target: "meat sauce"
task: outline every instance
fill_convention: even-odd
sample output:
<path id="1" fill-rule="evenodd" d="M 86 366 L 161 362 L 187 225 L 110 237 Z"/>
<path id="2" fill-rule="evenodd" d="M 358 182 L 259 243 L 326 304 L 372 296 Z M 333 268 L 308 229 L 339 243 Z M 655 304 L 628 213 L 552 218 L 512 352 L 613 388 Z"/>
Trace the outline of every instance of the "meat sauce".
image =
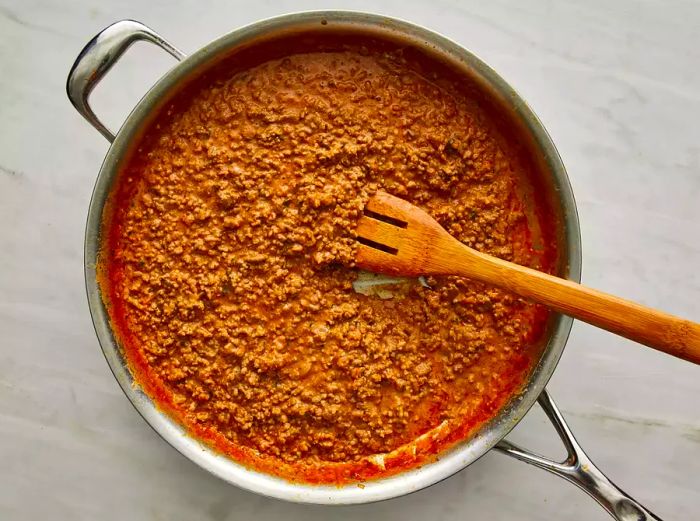
<path id="1" fill-rule="evenodd" d="M 353 267 L 355 225 L 368 198 L 379 188 L 427 209 L 450 233 L 472 248 L 551 273 L 556 255 L 555 243 L 542 215 L 528 211 L 525 194 L 531 168 L 477 89 L 460 73 L 409 46 L 365 36 L 308 34 L 256 45 L 227 58 L 184 88 L 163 108 L 134 145 L 113 192 L 100 264 L 101 284 L 110 317 L 135 379 L 159 406 L 193 433 L 241 464 L 297 482 L 343 484 L 389 475 L 422 464 L 472 434 L 518 391 L 538 355 L 548 311 L 502 291 L 453 276 L 386 286 L 379 294 L 359 294 L 352 288 L 359 271 Z"/>

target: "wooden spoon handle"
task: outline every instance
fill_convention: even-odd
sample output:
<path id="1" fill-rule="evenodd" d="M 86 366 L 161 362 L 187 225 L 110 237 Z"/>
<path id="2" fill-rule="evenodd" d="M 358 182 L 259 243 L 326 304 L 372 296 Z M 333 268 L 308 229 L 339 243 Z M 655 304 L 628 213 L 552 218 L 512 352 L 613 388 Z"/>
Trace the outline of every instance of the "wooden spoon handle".
<path id="1" fill-rule="evenodd" d="M 454 262 L 455 273 L 491 284 L 547 306 L 555 310 L 674 356 L 700 364 L 700 324 L 687 320 L 563 279 L 474 251 L 461 245 L 463 252 L 452 259 L 462 258 L 463 263 Z"/>

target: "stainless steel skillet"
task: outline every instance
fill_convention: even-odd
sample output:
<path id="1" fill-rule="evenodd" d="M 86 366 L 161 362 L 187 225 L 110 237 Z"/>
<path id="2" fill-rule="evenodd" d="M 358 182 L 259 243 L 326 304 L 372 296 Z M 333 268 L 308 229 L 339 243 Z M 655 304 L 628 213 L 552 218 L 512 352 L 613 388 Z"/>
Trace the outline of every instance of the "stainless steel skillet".
<path id="1" fill-rule="evenodd" d="M 292 483 L 242 466 L 188 435 L 180 425 L 160 410 L 135 382 L 113 333 L 97 282 L 96 263 L 101 246 L 103 217 L 110 194 L 129 146 L 144 127 L 185 81 L 201 73 L 237 48 L 289 31 L 358 31 L 424 48 L 464 71 L 478 87 L 497 103 L 518 132 L 534 163 L 559 227 L 560 251 L 559 275 L 578 281 L 580 277 L 581 257 L 579 226 L 575 203 L 565 169 L 547 132 L 523 99 L 494 71 L 478 58 L 452 41 L 418 26 L 391 18 L 359 12 L 328 11 L 297 13 L 258 22 L 225 35 L 187 56 L 146 26 L 131 20 L 120 21 L 103 30 L 89 42 L 76 59 L 68 78 L 67 91 L 72 104 L 111 144 L 97 178 L 88 213 L 85 240 L 85 275 L 89 305 L 96 332 L 105 357 L 124 392 L 144 419 L 169 443 L 184 455 L 211 473 L 235 485 L 263 495 L 296 502 L 326 504 L 366 503 L 401 496 L 432 485 L 468 466 L 492 448 L 558 475 L 577 485 L 595 499 L 614 517 L 621 520 L 659 519 L 607 479 L 581 450 L 545 388 L 564 349 L 572 323 L 570 318 L 558 316 L 551 319 L 542 356 L 529 376 L 527 385 L 493 418 L 481 427 L 477 433 L 431 463 L 395 476 L 369 482 L 362 488 L 352 485 L 337 487 Z M 133 42 L 148 41 L 162 48 L 179 61 L 145 94 L 116 134 L 105 128 L 87 103 L 90 92 Z M 503 439 L 533 405 L 538 400 L 563 441 L 568 453 L 566 461 L 554 462 L 511 444 Z"/>

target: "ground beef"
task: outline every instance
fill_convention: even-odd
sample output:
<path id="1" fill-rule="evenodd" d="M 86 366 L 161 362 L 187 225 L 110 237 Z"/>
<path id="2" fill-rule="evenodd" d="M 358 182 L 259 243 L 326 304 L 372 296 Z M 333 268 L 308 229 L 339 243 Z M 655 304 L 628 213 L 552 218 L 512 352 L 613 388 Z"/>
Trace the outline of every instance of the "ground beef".
<path id="1" fill-rule="evenodd" d="M 141 377 L 168 399 L 171 412 L 190 429 L 219 437 L 219 447 L 245 449 L 233 456 L 254 466 L 264 459 L 275 462 L 272 471 L 290 478 L 325 481 L 303 473 L 391 452 L 440 425 L 455 430 L 482 420 L 499 408 L 528 369 L 526 353 L 534 342 L 542 310 L 505 292 L 455 277 L 431 278 L 427 287 L 412 281 L 382 298 L 354 293 L 354 227 L 367 199 L 379 188 L 427 209 L 449 232 L 472 248 L 540 269 L 540 257 L 531 248 L 531 231 L 517 187 L 523 174 L 508 147 L 477 102 L 447 82 L 440 82 L 398 48 L 373 52 L 371 45 L 292 54 L 268 60 L 242 71 L 219 70 L 167 111 L 150 129 L 121 175 L 122 201 L 117 201 L 107 258 L 113 314 L 122 312 L 121 335 L 130 357 L 144 361 Z"/>

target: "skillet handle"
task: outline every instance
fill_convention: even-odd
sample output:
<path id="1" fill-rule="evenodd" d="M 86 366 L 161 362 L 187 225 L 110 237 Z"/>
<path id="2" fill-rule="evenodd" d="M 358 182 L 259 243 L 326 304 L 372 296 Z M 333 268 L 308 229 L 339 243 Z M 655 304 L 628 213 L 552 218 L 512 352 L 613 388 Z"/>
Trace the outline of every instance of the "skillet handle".
<path id="1" fill-rule="evenodd" d="M 560 412 L 548 393 L 545 389 L 539 397 L 539 403 L 558 433 L 567 450 L 567 458 L 561 463 L 550 460 L 526 450 L 504 439 L 495 446 L 496 450 L 520 460 L 546 470 L 563 478 L 579 487 L 592 497 L 614 518 L 620 521 L 640 521 L 661 520 L 609 480 L 593 463 L 578 444 Z"/>
<path id="2" fill-rule="evenodd" d="M 89 104 L 88 98 L 93 89 L 123 54 L 131 44 L 137 41 L 148 41 L 160 47 L 180 61 L 187 56 L 173 46 L 152 30 L 141 23 L 131 20 L 122 20 L 109 26 L 96 35 L 83 49 L 76 59 L 69 73 L 66 88 L 69 99 L 78 112 L 104 136 L 110 143 L 114 141 L 115 135 L 103 125 L 94 113 Z"/>

